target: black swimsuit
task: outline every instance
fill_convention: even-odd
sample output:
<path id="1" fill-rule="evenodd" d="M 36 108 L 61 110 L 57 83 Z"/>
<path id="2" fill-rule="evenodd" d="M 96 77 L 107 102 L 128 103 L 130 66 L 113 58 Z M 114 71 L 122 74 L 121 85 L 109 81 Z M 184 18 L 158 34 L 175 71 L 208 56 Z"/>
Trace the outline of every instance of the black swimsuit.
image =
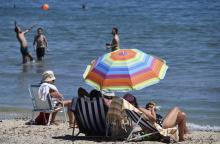
<path id="1" fill-rule="evenodd" d="M 162 128 L 163 118 L 161 115 L 157 114 L 156 115 L 156 123 L 160 125 Z"/>
<path id="2" fill-rule="evenodd" d="M 23 48 L 22 46 L 20 49 L 20 50 L 23 56 L 25 56 L 29 55 L 28 48 L 28 47 Z"/>

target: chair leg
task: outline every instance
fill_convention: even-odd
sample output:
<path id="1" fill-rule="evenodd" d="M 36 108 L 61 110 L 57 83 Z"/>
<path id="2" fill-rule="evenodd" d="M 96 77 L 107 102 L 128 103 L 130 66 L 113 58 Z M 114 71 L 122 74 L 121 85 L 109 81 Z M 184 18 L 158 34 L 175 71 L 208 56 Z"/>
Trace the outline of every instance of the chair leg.
<path id="1" fill-rule="evenodd" d="M 74 125 L 72 133 L 72 136 L 74 136 L 75 126 L 75 122 L 74 120 Z"/>
<path id="2" fill-rule="evenodd" d="M 47 126 L 49 126 L 51 121 L 52 115 L 52 113 L 50 111 L 49 118 L 47 124 Z"/>
<path id="3" fill-rule="evenodd" d="M 76 121 L 74 121 L 74 125 L 72 133 L 72 136 L 78 136 L 80 134 L 80 130 L 76 135 L 74 135 L 75 131 L 76 123 L 77 125 Z"/>
<path id="4" fill-rule="evenodd" d="M 109 135 L 109 133 L 110 129 L 109 131 L 110 125 L 110 124 L 106 122 L 106 137 L 110 136 Z"/>
<path id="5" fill-rule="evenodd" d="M 62 107 L 65 119 L 65 124 L 67 122 L 67 118 L 65 108 L 63 101 L 62 102 Z"/>
<path id="6" fill-rule="evenodd" d="M 152 135 L 160 133 L 158 132 L 154 132 L 150 133 L 136 137 L 130 138 L 129 141 L 131 141 L 144 138 L 145 137 L 151 136 Z"/>
<path id="7" fill-rule="evenodd" d="M 34 121 L 34 111 L 32 111 L 32 113 L 31 120 Z"/>
<path id="8" fill-rule="evenodd" d="M 142 119 L 142 115 L 141 115 L 137 122 L 136 124 L 135 122 L 135 124 L 127 139 L 126 141 L 130 141 L 132 138 L 133 140 L 132 135 L 135 129 L 138 125 L 141 119 Z"/>

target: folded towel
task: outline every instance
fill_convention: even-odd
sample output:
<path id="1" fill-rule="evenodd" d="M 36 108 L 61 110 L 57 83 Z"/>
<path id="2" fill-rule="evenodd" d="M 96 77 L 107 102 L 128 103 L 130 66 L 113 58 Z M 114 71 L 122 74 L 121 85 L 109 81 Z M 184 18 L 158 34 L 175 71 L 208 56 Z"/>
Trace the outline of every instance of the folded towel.
<path id="1" fill-rule="evenodd" d="M 47 83 L 42 83 L 40 87 L 39 88 L 38 93 L 39 97 L 42 101 L 46 101 L 47 99 L 47 95 L 49 94 L 50 90 L 51 89 L 58 92 L 58 90 L 55 85 Z"/>

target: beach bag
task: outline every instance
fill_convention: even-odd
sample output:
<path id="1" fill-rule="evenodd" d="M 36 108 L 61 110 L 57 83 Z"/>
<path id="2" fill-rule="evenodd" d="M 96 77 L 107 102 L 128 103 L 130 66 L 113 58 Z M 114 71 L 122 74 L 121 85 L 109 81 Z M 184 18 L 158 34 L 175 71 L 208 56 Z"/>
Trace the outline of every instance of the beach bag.
<path id="1" fill-rule="evenodd" d="M 39 114 L 35 119 L 35 123 L 38 125 L 46 125 L 48 122 L 50 113 L 40 112 Z"/>

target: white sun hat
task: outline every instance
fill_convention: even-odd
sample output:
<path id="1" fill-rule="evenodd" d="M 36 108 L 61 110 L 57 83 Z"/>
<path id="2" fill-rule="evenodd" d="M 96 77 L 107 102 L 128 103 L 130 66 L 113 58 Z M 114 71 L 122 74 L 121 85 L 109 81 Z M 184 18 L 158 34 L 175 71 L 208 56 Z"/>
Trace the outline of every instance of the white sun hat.
<path id="1" fill-rule="evenodd" d="M 47 82 L 52 81 L 56 79 L 53 72 L 54 71 L 49 70 L 45 71 L 42 75 L 42 82 Z"/>
<path id="2" fill-rule="evenodd" d="M 101 91 L 102 95 L 107 96 L 114 97 L 115 95 L 115 93 L 113 92 L 105 91 Z"/>

